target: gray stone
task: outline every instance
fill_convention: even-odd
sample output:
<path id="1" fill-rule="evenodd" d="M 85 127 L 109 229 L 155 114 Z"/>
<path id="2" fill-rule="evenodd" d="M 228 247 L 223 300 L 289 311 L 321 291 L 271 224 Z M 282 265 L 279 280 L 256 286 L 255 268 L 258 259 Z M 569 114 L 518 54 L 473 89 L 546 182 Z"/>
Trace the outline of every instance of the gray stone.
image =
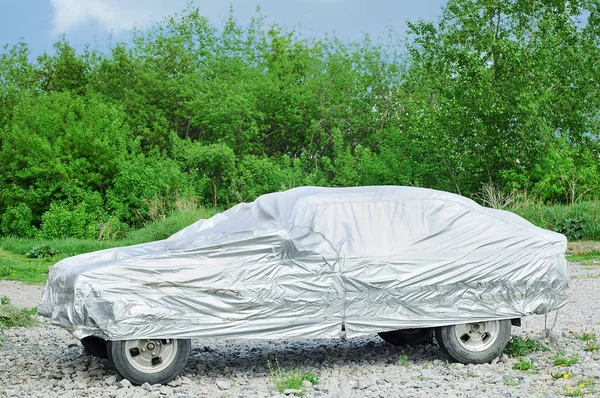
<path id="1" fill-rule="evenodd" d="M 182 380 L 179 376 L 174 379 L 168 382 L 167 385 L 173 387 L 178 387 L 182 385 Z"/>
<path id="2" fill-rule="evenodd" d="M 359 380 L 361 379 L 357 380 L 354 386 L 355 389 L 358 389 L 363 390 L 368 388 L 372 386 L 375 383 L 371 380 Z"/>
<path id="3" fill-rule="evenodd" d="M 230 384 L 228 382 L 220 380 L 219 380 L 217 381 L 216 382 L 216 386 L 221 390 L 227 390 L 230 388 Z"/>
<path id="4" fill-rule="evenodd" d="M 66 367 L 62 369 L 62 373 L 66 375 L 69 375 L 75 373 L 75 369 L 71 367 Z"/>
<path id="5" fill-rule="evenodd" d="M 147 391 L 152 391 L 152 386 L 147 382 L 146 382 L 142 384 L 141 387 L 142 388 Z"/>
<path id="6" fill-rule="evenodd" d="M 116 382 L 116 376 L 112 375 L 114 376 L 110 376 L 104 379 L 104 381 L 107 385 L 111 386 L 112 385 Z"/>
<path id="7" fill-rule="evenodd" d="M 119 386 L 123 388 L 127 388 L 132 386 L 132 383 L 127 379 L 123 379 L 119 382 Z"/>
<path id="8" fill-rule="evenodd" d="M 303 380 L 301 386 L 302 384 L 302 388 L 307 389 L 311 389 L 313 386 L 312 382 L 311 382 L 308 380 Z"/>

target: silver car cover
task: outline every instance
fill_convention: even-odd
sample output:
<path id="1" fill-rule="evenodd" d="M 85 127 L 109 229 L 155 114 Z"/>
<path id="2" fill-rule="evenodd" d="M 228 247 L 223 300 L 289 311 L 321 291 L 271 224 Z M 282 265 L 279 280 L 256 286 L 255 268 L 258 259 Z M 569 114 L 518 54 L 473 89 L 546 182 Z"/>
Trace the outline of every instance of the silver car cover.
<path id="1" fill-rule="evenodd" d="M 92 335 L 111 340 L 147 338 L 283 338 L 300 336 L 309 338 L 352 337 L 395 329 L 431 327 L 476 321 L 517 318 L 530 314 L 542 314 L 561 307 L 567 302 L 568 266 L 564 257 L 567 241 L 563 235 L 536 227 L 513 213 L 486 208 L 455 194 L 420 188 L 384 186 L 377 187 L 335 188 L 302 187 L 262 196 L 251 203 L 242 203 L 209 219 L 196 222 L 165 240 L 84 254 L 62 260 L 51 268 L 38 312 L 80 339 Z"/>

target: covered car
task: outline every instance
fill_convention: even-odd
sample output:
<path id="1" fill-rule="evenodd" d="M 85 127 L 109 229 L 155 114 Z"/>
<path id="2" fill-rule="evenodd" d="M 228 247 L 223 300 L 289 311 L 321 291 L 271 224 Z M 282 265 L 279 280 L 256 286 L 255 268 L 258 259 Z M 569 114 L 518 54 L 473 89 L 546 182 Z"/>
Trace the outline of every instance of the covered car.
<path id="1" fill-rule="evenodd" d="M 207 220 L 200 220 L 163 241 L 93 252 L 65 259 L 52 266 L 39 309 L 39 314 L 74 334 L 91 353 L 108 356 L 120 373 L 134 383 L 162 383 L 174 377 L 187 363 L 191 338 L 327 338 L 354 337 L 378 333 L 387 341 L 398 344 L 426 339 L 435 328 L 438 344 L 449 357 L 462 362 L 488 362 L 501 352 L 510 336 L 511 321 L 530 314 L 542 314 L 565 305 L 569 275 L 565 257 L 566 237 L 537 227 L 513 213 L 486 208 L 462 196 L 424 188 L 380 186 L 376 187 L 332 188 L 303 187 L 261 196 L 252 203 L 242 203 Z"/>

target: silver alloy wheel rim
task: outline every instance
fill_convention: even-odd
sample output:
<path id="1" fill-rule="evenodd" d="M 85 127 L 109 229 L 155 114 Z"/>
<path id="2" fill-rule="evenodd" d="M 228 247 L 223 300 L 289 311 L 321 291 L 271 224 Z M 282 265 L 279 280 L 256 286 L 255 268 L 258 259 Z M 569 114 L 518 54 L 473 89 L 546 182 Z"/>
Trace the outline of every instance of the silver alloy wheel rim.
<path id="1" fill-rule="evenodd" d="M 456 325 L 454 327 L 454 332 L 458 342 L 464 349 L 474 352 L 481 352 L 491 347 L 498 338 L 500 327 L 500 321 L 486 321 L 484 322 L 479 322 Z"/>
<path id="2" fill-rule="evenodd" d="M 168 367 L 175 359 L 178 348 L 178 344 L 177 340 L 169 339 L 142 339 L 138 340 L 127 340 L 125 343 L 125 353 L 127 360 L 132 367 L 141 372 L 146 373 L 157 373 L 162 371 Z"/>

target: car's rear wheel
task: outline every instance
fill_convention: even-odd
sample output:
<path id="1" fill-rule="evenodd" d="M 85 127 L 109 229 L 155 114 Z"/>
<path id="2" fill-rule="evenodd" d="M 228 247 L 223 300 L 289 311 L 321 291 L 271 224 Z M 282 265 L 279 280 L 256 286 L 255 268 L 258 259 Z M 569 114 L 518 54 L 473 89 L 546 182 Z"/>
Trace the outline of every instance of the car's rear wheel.
<path id="1" fill-rule="evenodd" d="M 463 363 L 487 363 L 498 356 L 504 349 L 510 337 L 511 331 L 511 320 L 495 320 L 493 321 L 488 321 L 446 326 L 437 328 L 435 332 L 436 339 L 441 349 L 447 357 L 455 361 Z"/>
<path id="2" fill-rule="evenodd" d="M 107 349 L 107 343 L 104 339 L 94 336 L 89 336 L 82 339 L 81 338 L 81 342 L 86 352 L 91 355 L 102 358 L 108 358 Z"/>
<path id="3" fill-rule="evenodd" d="M 404 329 L 377 333 L 386 342 L 395 346 L 424 344 L 425 343 L 432 342 L 433 334 L 433 329 L 429 328 L 416 328 L 412 329 Z"/>
<path id="4" fill-rule="evenodd" d="M 134 340 L 108 341 L 107 346 L 108 358 L 122 377 L 128 379 L 131 383 L 140 385 L 146 382 L 150 384 L 162 384 L 171 380 L 185 368 L 191 351 L 191 343 L 189 339 L 140 339 Z"/>

